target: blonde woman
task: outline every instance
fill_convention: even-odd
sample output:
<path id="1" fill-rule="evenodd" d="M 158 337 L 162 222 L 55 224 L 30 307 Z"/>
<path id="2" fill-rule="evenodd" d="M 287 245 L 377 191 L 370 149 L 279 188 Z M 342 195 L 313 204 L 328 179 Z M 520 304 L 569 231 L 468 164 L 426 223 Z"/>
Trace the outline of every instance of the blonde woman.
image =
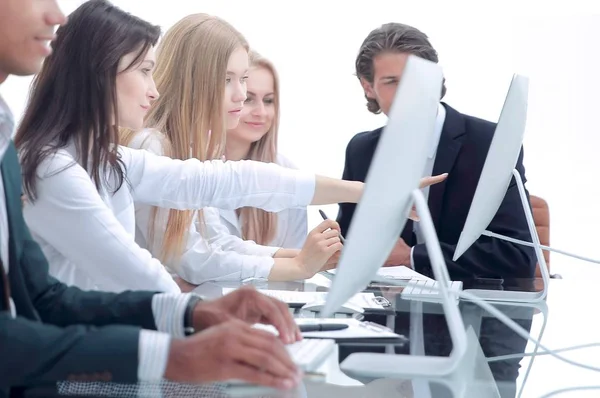
<path id="1" fill-rule="evenodd" d="M 145 149 L 157 154 L 179 159 L 219 159 L 224 155 L 226 131 L 237 126 L 246 96 L 246 81 L 249 68 L 248 45 L 242 35 L 226 22 L 216 17 L 203 14 L 194 14 L 181 19 L 166 33 L 158 47 L 156 69 L 154 75 L 161 97 L 154 102 L 145 120 L 145 125 L 152 128 L 124 135 L 124 142 L 131 147 Z M 240 280 L 258 278 L 277 281 L 309 278 L 324 267 L 332 266 L 328 263 L 341 248 L 338 236 L 339 227 L 333 220 L 325 221 L 310 233 L 301 251 L 258 245 L 231 235 L 219 220 L 219 214 L 214 209 L 192 212 L 153 207 L 141 203 L 136 205 L 136 243 L 146 248 L 174 273 L 191 283 L 197 284 L 210 280 Z M 243 184 L 245 177 L 240 174 L 238 183 Z M 269 193 L 264 191 L 266 205 Z M 269 211 L 284 211 L 269 207 Z M 427 181 L 438 182 L 437 177 Z"/>
<path id="2" fill-rule="evenodd" d="M 278 76 L 272 63 L 254 51 L 250 51 L 250 68 L 246 82 L 247 96 L 238 125 L 227 132 L 226 153 L 226 160 L 241 160 L 248 159 L 277 164 L 290 168 L 296 168 L 291 162 L 277 151 L 280 102 Z M 307 234 L 307 215 L 305 209 L 288 209 L 278 213 L 268 212 L 255 208 L 246 207 L 237 211 L 219 210 L 221 220 L 231 234 L 264 245 L 298 249 L 304 245 Z"/>
<path id="3" fill-rule="evenodd" d="M 224 154 L 226 131 L 237 126 L 246 96 L 246 81 L 248 69 L 248 45 L 242 35 L 226 22 L 216 17 L 203 14 L 193 14 L 179 21 L 166 33 L 157 49 L 157 62 L 154 77 L 161 97 L 154 102 L 145 120 L 145 125 L 154 128 L 124 135 L 124 142 L 131 147 L 145 149 L 157 154 L 179 159 L 218 159 Z M 136 241 L 160 259 L 171 271 L 191 283 L 198 284 L 208 280 L 241 280 L 249 278 L 267 278 L 271 280 L 292 280 L 309 278 L 326 265 L 328 260 L 337 250 L 332 250 L 338 242 L 338 224 L 332 221 L 325 222 L 312 232 L 302 251 L 289 251 L 274 247 L 262 246 L 250 241 L 244 241 L 230 234 L 225 226 L 220 223 L 218 211 L 212 208 L 196 212 L 164 209 L 139 204 L 136 208 Z"/>

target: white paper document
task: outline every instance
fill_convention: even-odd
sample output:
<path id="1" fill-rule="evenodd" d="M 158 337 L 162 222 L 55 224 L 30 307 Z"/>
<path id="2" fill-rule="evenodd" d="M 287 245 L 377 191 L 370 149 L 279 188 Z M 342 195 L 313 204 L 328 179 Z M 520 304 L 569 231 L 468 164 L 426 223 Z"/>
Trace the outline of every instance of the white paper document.
<path id="1" fill-rule="evenodd" d="M 326 300 L 327 292 L 312 292 L 294 291 L 278 290 L 258 289 L 259 292 L 282 301 L 288 304 L 301 305 L 318 301 L 322 301 Z M 358 293 L 347 302 L 365 309 L 378 309 L 383 310 L 385 307 L 381 304 L 382 300 L 375 297 L 374 293 Z M 224 295 L 236 290 L 235 288 L 223 288 L 223 293 Z"/>
<path id="2" fill-rule="evenodd" d="M 333 331 L 302 332 L 302 336 L 306 338 L 316 338 L 342 340 L 345 339 L 379 339 L 396 339 L 404 337 L 395 333 L 390 329 L 384 326 L 369 322 L 360 321 L 354 318 L 296 318 L 295 320 L 298 325 L 327 324 L 346 324 L 349 328 Z M 271 325 L 259 324 L 255 324 L 254 327 L 271 332 L 278 336 L 277 330 Z"/>
<path id="3" fill-rule="evenodd" d="M 409 280 L 413 279 L 424 280 L 434 280 L 430 278 L 411 269 L 411 268 L 404 266 L 394 266 L 390 267 L 381 267 L 378 271 L 378 275 L 385 278 L 400 280 Z M 335 269 L 326 271 L 331 274 L 335 276 Z"/>
<path id="4" fill-rule="evenodd" d="M 392 339 L 402 337 L 384 326 L 368 322 L 363 322 L 353 318 L 295 318 L 297 325 L 306 324 L 315 324 L 324 323 L 331 324 L 336 323 L 347 324 L 349 328 L 333 331 L 328 331 L 306 332 L 302 333 L 303 337 L 312 338 L 339 339 L 352 339 L 363 338 L 367 339 L 380 338 Z"/>

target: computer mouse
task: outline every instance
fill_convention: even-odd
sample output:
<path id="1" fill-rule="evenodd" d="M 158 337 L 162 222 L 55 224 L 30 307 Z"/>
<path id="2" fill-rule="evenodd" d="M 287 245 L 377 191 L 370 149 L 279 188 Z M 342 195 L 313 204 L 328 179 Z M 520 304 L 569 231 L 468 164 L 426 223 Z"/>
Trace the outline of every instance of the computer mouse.
<path id="1" fill-rule="evenodd" d="M 336 311 L 336 313 L 340 313 L 352 315 L 357 314 L 363 314 L 364 310 L 363 308 L 354 304 L 347 302 Z M 321 312 L 325 305 L 325 300 L 318 300 L 316 301 L 310 302 L 301 307 L 302 310 L 306 310 L 316 312 Z"/>

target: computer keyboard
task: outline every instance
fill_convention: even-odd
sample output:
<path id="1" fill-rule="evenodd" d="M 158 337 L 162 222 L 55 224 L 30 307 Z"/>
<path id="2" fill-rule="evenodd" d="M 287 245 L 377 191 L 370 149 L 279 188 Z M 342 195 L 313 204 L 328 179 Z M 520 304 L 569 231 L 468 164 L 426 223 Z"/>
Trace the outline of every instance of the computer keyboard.
<path id="1" fill-rule="evenodd" d="M 285 346 L 293 360 L 301 370 L 308 373 L 317 371 L 334 349 L 336 342 L 332 339 L 310 339 L 306 338 L 301 341 Z M 248 383 L 240 380 L 230 380 L 221 384 L 222 390 L 230 397 L 242 397 L 275 394 L 276 390 L 266 387 Z"/>
<path id="2" fill-rule="evenodd" d="M 286 347 L 293 360 L 300 369 L 306 372 L 312 372 L 318 369 L 335 348 L 335 341 L 332 339 L 318 339 L 304 338 L 303 340 L 292 344 L 288 344 Z"/>
<path id="3" fill-rule="evenodd" d="M 437 281 L 430 280 L 412 279 L 409 283 L 403 290 L 401 294 L 401 299 L 440 302 L 439 294 L 439 290 L 431 289 L 437 285 Z M 449 291 L 461 292 L 463 286 L 462 281 L 451 281 L 449 287 Z M 459 297 L 455 296 L 457 301 Z"/>

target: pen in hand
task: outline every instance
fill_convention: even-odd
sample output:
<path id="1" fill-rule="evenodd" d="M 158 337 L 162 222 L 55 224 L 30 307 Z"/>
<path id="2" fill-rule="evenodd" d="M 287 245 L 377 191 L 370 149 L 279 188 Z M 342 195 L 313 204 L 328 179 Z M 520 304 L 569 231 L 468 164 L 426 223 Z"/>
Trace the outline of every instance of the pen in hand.
<path id="1" fill-rule="evenodd" d="M 321 210 L 320 209 L 318 210 L 320 214 L 324 221 L 329 219 L 325 213 Z M 345 239 L 340 232 L 339 237 L 342 244 L 345 244 Z"/>
<path id="2" fill-rule="evenodd" d="M 305 324 L 299 325 L 300 332 L 310 332 L 327 331 L 331 331 L 342 330 L 348 328 L 348 324 L 340 324 L 334 323 L 336 324 Z"/>

